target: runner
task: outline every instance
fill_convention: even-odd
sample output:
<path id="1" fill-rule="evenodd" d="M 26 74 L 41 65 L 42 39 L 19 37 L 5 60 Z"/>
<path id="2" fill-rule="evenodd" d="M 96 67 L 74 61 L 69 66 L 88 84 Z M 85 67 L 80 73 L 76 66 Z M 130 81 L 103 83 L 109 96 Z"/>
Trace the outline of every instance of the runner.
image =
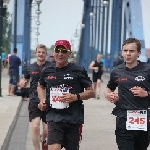
<path id="1" fill-rule="evenodd" d="M 41 139 L 39 138 L 42 138 L 42 148 L 43 150 L 47 150 L 48 148 L 47 143 L 46 145 L 47 130 L 46 113 L 45 111 L 41 111 L 38 107 L 38 105 L 40 101 L 37 94 L 37 87 L 40 76 L 40 74 L 43 68 L 50 65 L 51 63 L 47 61 L 45 61 L 47 53 L 47 49 L 46 46 L 41 44 L 37 46 L 36 51 L 37 62 L 34 63 L 29 65 L 26 69 L 24 74 L 24 78 L 22 79 L 21 80 L 19 84 L 23 87 L 27 85 L 26 84 L 30 79 L 30 92 L 29 99 L 30 99 L 28 108 L 29 110 L 29 119 L 32 124 L 32 140 L 35 150 L 40 150 L 40 145 Z M 42 123 L 43 127 L 42 137 L 40 137 L 40 119 L 42 119 Z"/>
<path id="2" fill-rule="evenodd" d="M 115 67 L 110 75 L 110 79 L 107 85 L 105 92 L 105 97 L 112 103 L 117 104 L 112 113 L 112 114 L 116 116 L 116 130 L 115 132 L 116 136 L 116 140 L 119 150 L 146 150 L 149 144 L 148 133 L 149 129 L 147 125 L 148 125 L 148 120 L 147 115 L 148 105 L 150 97 L 150 65 L 146 63 L 138 61 L 138 57 L 140 56 L 141 52 L 141 45 L 140 41 L 134 38 L 129 38 L 122 44 L 122 55 L 124 58 L 125 63 Z M 116 91 L 115 91 L 118 86 L 118 95 Z"/>
<path id="3" fill-rule="evenodd" d="M 101 59 L 103 56 L 100 54 L 98 54 L 95 61 L 92 61 L 89 66 L 89 69 L 92 70 L 93 87 L 96 94 L 96 97 L 99 101 L 100 97 L 101 85 L 101 82 L 104 69 L 105 70 L 103 66 L 103 62 L 102 64 Z"/>
<path id="4" fill-rule="evenodd" d="M 68 59 L 71 55 L 71 47 L 70 43 L 66 40 L 58 40 L 55 44 L 54 55 L 57 66 L 53 65 L 46 67 L 42 71 L 38 87 L 38 93 L 40 100 L 39 108 L 44 111 L 48 107 L 47 113 L 48 129 L 48 146 L 49 150 L 60 150 L 62 146 L 68 150 L 79 150 L 79 130 L 81 126 L 84 122 L 84 106 L 82 100 L 86 100 L 95 96 L 95 94 L 92 88 L 92 83 L 85 70 L 85 69 L 74 63 L 68 63 Z M 45 100 L 44 90 L 46 88 L 46 98 Z"/>

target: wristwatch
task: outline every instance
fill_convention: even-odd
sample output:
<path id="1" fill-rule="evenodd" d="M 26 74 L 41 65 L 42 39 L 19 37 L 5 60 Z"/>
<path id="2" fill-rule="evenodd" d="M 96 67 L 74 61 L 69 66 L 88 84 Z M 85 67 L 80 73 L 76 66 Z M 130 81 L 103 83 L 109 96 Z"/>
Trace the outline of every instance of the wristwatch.
<path id="1" fill-rule="evenodd" d="M 77 95 L 77 100 L 80 100 L 80 96 L 78 92 L 76 95 Z"/>

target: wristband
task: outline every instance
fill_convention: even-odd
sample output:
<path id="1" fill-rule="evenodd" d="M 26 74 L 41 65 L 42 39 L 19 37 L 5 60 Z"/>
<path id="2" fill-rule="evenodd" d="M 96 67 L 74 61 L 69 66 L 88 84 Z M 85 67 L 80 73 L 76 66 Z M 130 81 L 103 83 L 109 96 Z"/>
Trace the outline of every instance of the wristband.
<path id="1" fill-rule="evenodd" d="M 77 100 L 80 100 L 80 96 L 78 92 L 76 95 L 77 95 Z"/>

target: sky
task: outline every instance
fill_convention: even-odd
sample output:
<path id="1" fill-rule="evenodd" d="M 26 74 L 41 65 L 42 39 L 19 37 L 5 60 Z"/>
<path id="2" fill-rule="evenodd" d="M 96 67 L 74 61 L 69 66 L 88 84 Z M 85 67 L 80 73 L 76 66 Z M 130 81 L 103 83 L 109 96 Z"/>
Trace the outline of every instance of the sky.
<path id="1" fill-rule="evenodd" d="M 38 40 L 40 44 L 45 44 L 48 48 L 52 45 L 54 45 L 55 41 L 59 39 L 65 39 L 70 41 L 70 43 L 72 38 L 74 41 L 74 49 L 76 50 L 78 46 L 78 38 L 76 38 L 75 39 L 74 34 L 77 28 L 78 30 L 76 31 L 79 31 L 81 23 L 83 11 L 83 5 L 84 1 L 82 0 L 43 0 L 41 4 L 40 5 L 40 9 L 42 12 L 40 15 L 40 20 L 41 24 L 39 26 L 39 31 L 40 35 L 38 36 Z M 9 12 L 11 13 L 13 12 L 14 0 L 10 0 L 8 7 Z M 35 5 L 36 1 L 34 0 L 33 1 L 34 5 L 33 8 L 32 15 L 35 16 L 35 13 L 37 9 Z M 37 43 L 36 40 L 31 40 L 31 48 L 33 48 L 35 47 Z M 32 19 L 32 27 L 37 27 L 36 23 L 36 19 Z M 31 35 L 33 39 L 37 37 L 35 33 L 37 32 L 34 30 L 33 30 Z"/>

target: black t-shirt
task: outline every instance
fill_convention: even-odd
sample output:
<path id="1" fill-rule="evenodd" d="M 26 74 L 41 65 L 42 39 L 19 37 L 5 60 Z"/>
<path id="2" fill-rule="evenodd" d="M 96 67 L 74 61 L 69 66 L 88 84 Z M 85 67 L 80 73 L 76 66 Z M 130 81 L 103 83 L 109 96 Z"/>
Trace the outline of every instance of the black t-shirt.
<path id="1" fill-rule="evenodd" d="M 41 66 L 38 65 L 36 61 L 35 63 L 28 65 L 30 66 L 27 66 L 26 70 L 25 68 L 24 77 L 26 79 L 30 79 L 30 96 L 29 94 L 30 101 L 35 102 L 40 102 L 39 98 L 38 97 L 37 91 L 37 87 L 40 76 L 40 74 L 43 68 L 50 65 L 51 63 L 47 61 L 46 60 L 45 64 L 44 64 Z"/>
<path id="2" fill-rule="evenodd" d="M 93 70 L 93 76 L 97 76 L 102 75 L 103 71 L 102 69 L 103 67 L 103 62 L 99 62 L 95 61 L 95 65 L 94 63 L 93 67 L 98 67 L 98 71 Z"/>
<path id="3" fill-rule="evenodd" d="M 116 106 L 113 111 L 112 113 L 117 116 L 122 117 L 126 117 L 127 111 L 128 110 L 143 110 L 143 109 L 147 110 L 148 108 L 149 98 L 147 97 L 136 97 L 128 90 L 131 88 L 135 86 L 138 86 L 145 89 L 146 91 L 150 91 L 150 65 L 146 63 L 142 62 L 138 62 L 140 63 L 135 67 L 131 69 L 127 68 L 124 63 L 114 68 L 110 76 L 110 79 L 107 85 L 107 87 L 111 89 L 111 90 L 115 90 L 117 86 L 118 88 L 119 101 L 117 101 Z"/>
<path id="4" fill-rule="evenodd" d="M 63 90 L 69 89 L 69 93 L 75 94 L 80 93 L 84 91 L 84 88 L 90 87 L 92 84 L 92 83 L 85 69 L 74 63 L 69 63 L 68 65 L 62 68 L 56 68 L 55 65 L 53 65 L 46 67 L 42 70 L 39 82 L 42 86 L 46 87 L 46 99 L 48 104 L 47 117 L 47 121 L 61 122 L 65 122 L 75 124 L 83 124 L 84 120 L 84 108 L 82 100 L 71 102 L 73 103 L 69 103 L 69 107 L 67 108 L 60 109 L 52 108 L 52 104 L 50 102 L 50 92 L 52 88 L 54 89 L 58 89 L 62 88 L 63 93 L 65 91 Z"/>

